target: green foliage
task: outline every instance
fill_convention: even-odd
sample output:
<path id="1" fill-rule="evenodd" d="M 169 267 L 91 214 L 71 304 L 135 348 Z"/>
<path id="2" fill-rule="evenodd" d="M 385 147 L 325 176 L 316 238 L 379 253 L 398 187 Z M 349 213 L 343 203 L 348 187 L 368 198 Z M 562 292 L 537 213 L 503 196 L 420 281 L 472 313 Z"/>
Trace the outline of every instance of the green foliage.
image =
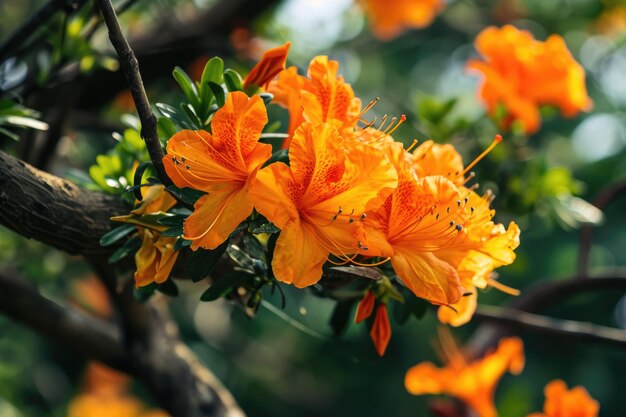
<path id="1" fill-rule="evenodd" d="M 29 128 L 37 130 L 48 130 L 48 125 L 42 121 L 38 120 L 40 116 L 39 112 L 30 109 L 12 100 L 6 99 L 0 99 L 0 136 L 5 136 L 17 141 L 20 137 L 12 131 L 15 128 Z"/>

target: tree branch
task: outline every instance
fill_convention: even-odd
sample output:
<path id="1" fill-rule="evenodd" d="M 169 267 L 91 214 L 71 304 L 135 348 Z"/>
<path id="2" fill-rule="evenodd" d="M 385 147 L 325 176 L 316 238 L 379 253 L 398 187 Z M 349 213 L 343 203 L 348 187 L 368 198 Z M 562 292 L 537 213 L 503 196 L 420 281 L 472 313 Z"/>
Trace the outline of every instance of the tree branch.
<path id="1" fill-rule="evenodd" d="M 118 56 L 120 64 L 133 98 L 141 123 L 141 134 L 145 141 L 149 153 L 157 174 L 162 183 L 167 186 L 172 184 L 164 168 L 163 161 L 164 153 L 157 132 L 157 120 L 150 106 L 145 90 L 139 69 L 139 65 L 134 53 L 123 35 L 114 9 L 110 0 L 99 0 L 100 8 L 107 27 L 109 32 L 109 38 Z"/>
<path id="2" fill-rule="evenodd" d="M 531 312 L 536 312 L 576 295 L 593 291 L 626 291 L 626 273 L 618 271 L 591 276 L 581 280 L 581 276 L 576 276 L 563 280 L 541 283 L 532 288 L 523 291 L 509 306 L 512 310 Z M 471 352 L 476 356 L 480 356 L 501 339 L 510 333 L 510 323 L 501 322 L 481 326 L 475 331 L 469 344 Z"/>
<path id="3" fill-rule="evenodd" d="M 545 334 L 603 343 L 622 348 L 626 348 L 626 332 L 622 330 L 593 324 L 592 323 L 550 318 L 510 308 L 501 308 L 490 306 L 480 306 L 474 315 L 474 318 L 480 321 L 486 321 L 538 332 Z"/>
<path id="4" fill-rule="evenodd" d="M 14 157 L 0 151 L 0 224 L 28 238 L 32 238 L 72 254 L 98 255 L 110 252 L 110 248 L 102 248 L 99 243 L 100 237 L 110 229 L 109 217 L 127 212 L 120 199 L 115 196 L 81 189 L 73 183 L 36 169 Z"/>
<path id="5" fill-rule="evenodd" d="M 37 288 L 25 281 L 4 275 L 0 275 L 0 312 L 19 323 L 23 324 L 40 334 L 63 346 L 66 346 L 87 357 L 95 359 L 122 371 L 131 372 L 131 365 L 122 348 L 120 335 L 118 330 L 113 324 L 87 316 L 72 309 L 63 307 L 51 301 L 38 293 Z"/>

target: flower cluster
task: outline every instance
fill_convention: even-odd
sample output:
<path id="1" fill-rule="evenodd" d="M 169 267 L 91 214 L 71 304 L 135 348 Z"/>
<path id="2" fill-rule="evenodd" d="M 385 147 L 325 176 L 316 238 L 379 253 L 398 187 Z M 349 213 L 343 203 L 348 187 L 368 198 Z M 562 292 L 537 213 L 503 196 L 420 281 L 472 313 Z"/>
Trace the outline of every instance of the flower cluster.
<path id="1" fill-rule="evenodd" d="M 328 264 L 371 266 L 381 266 L 417 296 L 441 307 L 440 320 L 457 326 L 469 320 L 476 306 L 477 288 L 493 287 L 507 289 L 493 279 L 493 269 L 513 262 L 519 241 L 519 230 L 513 221 L 507 228 L 492 221 L 491 193 L 481 196 L 467 183 L 471 178 L 470 169 L 499 142 L 500 138 L 471 164 L 464 166 L 461 157 L 451 145 L 439 145 L 429 140 L 410 152 L 391 136 L 405 118 L 386 120 L 376 128 L 362 118 L 375 102 L 362 108 L 351 87 L 338 73 L 340 64 L 321 55 L 312 60 L 306 77 L 298 74 L 295 67 L 284 69 L 271 81 L 284 59 L 275 52 L 266 56 L 251 73 L 267 75 L 252 78 L 255 85 L 267 85 L 276 103 L 287 108 L 290 115 L 289 130 L 284 145 L 288 150 L 288 161 L 268 162 L 272 154 L 271 146 L 260 141 L 268 117 L 263 100 L 257 94 L 250 97 L 243 91 L 229 92 L 222 107 L 215 112 L 210 123 L 211 132 L 203 130 L 183 130 L 173 135 L 167 144 L 164 165 L 169 176 L 177 187 L 194 189 L 204 193 L 195 203 L 193 212 L 184 222 L 182 238 L 189 241 L 192 250 L 217 248 L 255 211 L 281 230 L 272 253 L 271 271 L 277 280 L 301 288 L 317 284 Z M 391 334 L 386 311 L 387 291 L 377 291 L 376 319 L 372 333 L 381 355 Z M 153 254 L 154 249 L 144 237 L 144 245 L 138 253 Z M 155 265 L 150 256 L 141 256 L 142 264 Z M 171 260 L 160 251 L 163 266 Z M 278 50 L 286 55 L 288 44 Z"/>
<path id="2" fill-rule="evenodd" d="M 584 69 L 575 61 L 562 38 L 558 35 L 552 35 L 544 42 L 535 40 L 530 32 L 507 25 L 501 28 L 487 27 L 475 39 L 475 47 L 484 60 L 472 60 L 468 62 L 468 68 L 481 74 L 483 78 L 479 94 L 492 116 L 498 114 L 500 106 L 507 112 L 502 121 L 503 127 L 509 129 L 514 122 L 520 123 L 522 131 L 528 134 L 536 132 L 540 125 L 539 106 L 546 105 L 558 107 L 564 116 L 572 117 L 580 112 L 589 110 L 592 104 L 587 94 Z"/>
<path id="3" fill-rule="evenodd" d="M 445 8 L 446 0 L 395 0 L 391 2 L 383 0 L 359 0 L 370 20 L 371 29 L 374 35 L 381 40 L 389 40 L 397 36 L 407 29 L 419 29 L 430 25 L 437 15 Z"/>

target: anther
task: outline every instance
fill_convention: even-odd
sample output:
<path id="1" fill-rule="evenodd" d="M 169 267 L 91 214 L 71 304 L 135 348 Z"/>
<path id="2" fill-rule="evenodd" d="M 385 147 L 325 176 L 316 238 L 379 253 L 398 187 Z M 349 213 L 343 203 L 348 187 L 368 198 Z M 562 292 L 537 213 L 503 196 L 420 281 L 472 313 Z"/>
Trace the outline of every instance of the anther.
<path id="1" fill-rule="evenodd" d="M 454 221 L 450 221 L 449 226 L 452 227 L 454 226 L 455 222 Z"/>
<path id="2" fill-rule="evenodd" d="M 190 170 L 190 165 L 186 164 L 185 163 L 185 168 L 188 170 Z"/>
<path id="3" fill-rule="evenodd" d="M 460 207 L 461 203 L 461 200 L 457 200 L 457 207 Z"/>
<path id="4" fill-rule="evenodd" d="M 358 247 L 362 250 L 366 251 L 370 249 L 369 248 L 363 245 L 361 241 L 358 241 Z"/>
<path id="5" fill-rule="evenodd" d="M 362 221 L 366 219 L 367 215 L 366 213 L 363 213 L 360 218 L 361 221 L 362 219 Z"/>
<path id="6" fill-rule="evenodd" d="M 455 228 L 456 228 L 456 230 L 460 232 L 461 230 L 462 232 L 463 226 L 459 224 L 457 224 Z"/>

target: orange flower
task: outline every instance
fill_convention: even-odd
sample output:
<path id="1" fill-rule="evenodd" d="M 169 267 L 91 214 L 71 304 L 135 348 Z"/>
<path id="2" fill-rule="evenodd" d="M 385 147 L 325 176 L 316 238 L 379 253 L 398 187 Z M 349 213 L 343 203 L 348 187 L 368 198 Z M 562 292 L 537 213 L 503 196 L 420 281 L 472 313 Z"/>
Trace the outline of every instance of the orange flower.
<path id="1" fill-rule="evenodd" d="M 83 392 L 72 399 L 68 406 L 68 417 L 168 417 L 168 413 L 158 410 L 147 410 L 144 404 L 138 399 L 129 394 L 131 379 L 126 375 L 96 362 L 92 362 L 88 365 Z"/>
<path id="2" fill-rule="evenodd" d="M 543 413 L 533 413 L 527 417 L 598 417 L 599 405 L 589 394 L 586 389 L 580 386 L 575 387 L 568 391 L 567 386 L 563 380 L 555 380 L 546 385 L 545 392 L 546 399 Z"/>
<path id="3" fill-rule="evenodd" d="M 148 285 L 153 282 L 161 283 L 167 280 L 178 256 L 178 251 L 173 250 L 177 237 L 165 237 L 160 234 L 165 227 L 148 228 L 143 226 L 137 226 L 138 235 L 142 242 L 140 249 L 135 253 L 135 261 L 137 269 L 134 276 L 137 287 Z M 113 217 L 114 221 L 133 223 L 133 219 L 137 216 L 168 211 L 176 204 L 176 200 L 166 192 L 164 185 L 155 185 L 144 188 L 144 195 L 142 201 L 132 210 L 130 215 Z"/>
<path id="4" fill-rule="evenodd" d="M 380 303 L 377 308 L 373 324 L 370 333 L 370 335 L 375 346 L 377 352 L 379 356 L 383 356 L 391 337 L 391 328 L 388 316 L 387 308 L 386 304 Z"/>
<path id="5" fill-rule="evenodd" d="M 595 22 L 595 26 L 598 32 L 612 38 L 618 38 L 626 32 L 626 6 L 622 5 L 616 5 L 602 12 L 602 13 Z"/>
<path id="6" fill-rule="evenodd" d="M 286 42 L 285 44 L 265 51 L 261 59 L 250 71 L 243 81 L 244 88 L 254 85 L 260 86 L 266 88 L 270 81 L 275 78 L 278 73 L 285 69 L 285 67 L 287 56 L 290 46 L 290 42 Z"/>
<path id="7" fill-rule="evenodd" d="M 184 238 L 192 241 L 191 248 L 195 250 L 200 247 L 208 249 L 214 249 L 227 239 L 232 231 L 251 214 L 253 207 L 248 195 L 248 186 L 260 167 L 271 156 L 271 145 L 258 143 L 263 128 L 267 122 L 267 114 L 262 99 L 256 95 L 250 98 L 243 92 L 233 92 L 228 94 L 225 105 L 215 113 L 211 126 L 213 132 L 184 130 L 174 135 L 167 144 L 167 154 L 164 159 L 165 168 L 169 176 L 178 187 L 188 187 L 209 193 L 200 198 L 195 204 L 193 214 L 188 217 L 184 224 Z"/>
<path id="8" fill-rule="evenodd" d="M 288 109 L 290 117 L 289 136 L 291 138 L 297 127 L 306 120 L 315 124 L 325 122 L 333 124 L 342 134 L 347 135 L 355 128 L 360 114 L 361 102 L 354 94 L 351 86 L 345 82 L 343 76 L 339 76 L 339 62 L 329 60 L 327 56 L 317 56 L 311 61 L 308 71 L 308 78 L 298 75 L 296 67 L 291 67 L 281 72 L 276 80 L 269 84 L 268 91 L 274 95 L 274 102 Z M 289 148 L 289 139 L 283 143 L 283 148 Z"/>
<path id="9" fill-rule="evenodd" d="M 445 0 L 396 0 L 392 1 L 378 0 L 360 0 L 370 21 L 371 28 L 374 35 L 381 40 L 389 40 L 399 35 L 407 29 L 419 29 L 429 26 L 435 18 L 445 7 Z"/>
<path id="10" fill-rule="evenodd" d="M 365 226 L 367 237 L 366 244 L 368 251 L 361 251 L 362 255 L 389 257 L 394 270 L 401 280 L 415 295 L 436 304 L 449 304 L 457 302 L 464 293 L 458 273 L 453 266 L 439 259 L 434 253 L 453 243 L 462 228 L 456 221 L 462 211 L 469 208 L 457 203 L 462 197 L 453 182 L 441 176 L 418 177 L 411 166 L 411 155 L 405 151 L 399 142 L 387 147 L 390 159 L 395 167 L 398 175 L 398 186 L 379 210 L 368 212 Z"/>
<path id="11" fill-rule="evenodd" d="M 357 307 L 357 310 L 355 319 L 355 323 L 358 324 L 364 320 L 370 317 L 373 312 L 376 298 L 370 289 L 363 298 L 359 303 Z"/>
<path id="12" fill-rule="evenodd" d="M 460 351 L 452 346 L 453 342 L 444 343 L 444 351 L 448 358 L 448 367 L 438 368 L 430 362 L 423 362 L 409 369 L 405 378 L 405 386 L 409 393 L 416 395 L 444 393 L 455 397 L 463 401 L 476 411 L 480 417 L 497 417 L 497 412 L 494 405 L 493 399 L 496 386 L 502 376 L 508 371 L 514 374 L 519 374 L 524 366 L 524 355 L 522 341 L 518 338 L 508 338 L 500 341 L 499 345 L 496 351 L 487 355 L 482 359 L 467 363 Z"/>
<path id="13" fill-rule="evenodd" d="M 524 131 L 529 134 L 538 131 L 540 124 L 539 106 L 550 105 L 560 108 L 562 114 L 567 117 L 573 117 L 581 111 L 588 111 L 593 104 L 587 94 L 584 70 L 573 58 L 562 38 L 557 35 L 552 35 L 544 42 L 535 40 L 530 32 L 518 29 L 508 24 L 501 28 L 488 27 L 476 37 L 475 46 L 478 52 L 484 57 L 484 61 L 469 60 L 467 67 L 482 74 L 483 78 L 479 94 L 492 115 L 496 115 L 499 105 L 503 105 L 507 113 L 503 121 L 504 127 L 508 129 L 514 121 L 519 121 Z"/>
<path id="14" fill-rule="evenodd" d="M 378 207 L 397 184 L 397 175 L 380 151 L 364 146 L 345 146 L 343 137 L 333 125 L 326 123 L 319 124 L 303 123 L 295 132 L 289 150 L 290 166 L 280 163 L 274 163 L 259 171 L 250 189 L 250 195 L 257 210 L 281 230 L 276 246 L 272 262 L 273 272 L 278 280 L 301 287 L 313 285 L 321 278 L 323 265 L 329 256 L 333 255 L 345 260 L 358 251 L 362 215 L 367 209 Z"/>
<path id="15" fill-rule="evenodd" d="M 458 273 L 466 294 L 459 301 L 448 306 L 440 307 L 438 316 L 441 322 L 457 326 L 467 323 L 471 318 L 477 306 L 477 288 L 484 288 L 491 285 L 510 294 L 517 295 L 518 292 L 503 285 L 491 278 L 494 269 L 512 263 L 515 259 L 514 249 L 519 245 L 519 227 L 512 221 L 506 230 L 503 225 L 492 222 L 492 218 L 495 213 L 489 206 L 492 199 L 491 192 L 482 197 L 462 185 L 468 180 L 462 175 L 470 169 L 502 139 L 497 136 L 491 146 L 486 150 L 467 167 L 464 167 L 461 157 L 452 145 L 439 145 L 429 141 L 425 142 L 414 151 L 414 161 L 412 166 L 419 175 L 440 175 L 455 183 L 463 199 L 459 204 L 466 209 L 457 211 L 456 224 L 463 228 L 453 242 L 435 253 L 437 257 L 453 266 Z"/>

